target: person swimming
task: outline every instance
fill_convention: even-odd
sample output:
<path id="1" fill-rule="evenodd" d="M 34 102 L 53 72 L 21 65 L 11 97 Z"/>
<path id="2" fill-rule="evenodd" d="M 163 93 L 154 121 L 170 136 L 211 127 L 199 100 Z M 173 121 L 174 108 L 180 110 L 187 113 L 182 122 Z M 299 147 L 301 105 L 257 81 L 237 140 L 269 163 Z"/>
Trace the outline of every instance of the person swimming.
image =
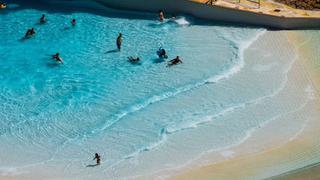
<path id="1" fill-rule="evenodd" d="M 135 58 L 131 56 L 129 58 L 128 56 L 128 61 L 133 63 L 141 61 L 140 60 L 140 58 L 139 57 Z"/>
<path id="2" fill-rule="evenodd" d="M 163 10 L 159 10 L 159 14 L 158 12 L 159 17 L 159 21 L 162 22 L 166 19 L 165 18 L 164 11 Z"/>
<path id="3" fill-rule="evenodd" d="M 96 164 L 99 165 L 100 165 L 101 161 L 101 156 L 97 153 L 95 153 L 95 156 L 93 160 L 96 160 Z"/>
<path id="4" fill-rule="evenodd" d="M 46 18 L 45 14 L 42 14 L 41 18 L 40 19 L 40 24 L 42 24 L 46 23 Z"/>
<path id="5" fill-rule="evenodd" d="M 59 62 L 62 63 L 63 63 L 63 59 L 60 57 L 60 53 L 55 53 L 57 54 L 52 55 L 52 59 L 54 59 Z"/>
<path id="6" fill-rule="evenodd" d="M 72 19 L 71 23 L 73 27 L 74 26 L 76 25 L 76 19 Z"/>
<path id="7" fill-rule="evenodd" d="M 169 62 L 167 66 L 169 67 L 175 65 L 182 63 L 182 61 L 178 55 L 175 59 L 173 59 L 170 61 Z"/>
<path id="8" fill-rule="evenodd" d="M 34 28 L 30 28 L 32 29 L 28 29 L 25 35 L 25 38 L 29 38 L 33 36 L 34 34 L 35 36 L 35 32 L 36 33 Z"/>
<path id="9" fill-rule="evenodd" d="M 119 34 L 116 41 L 117 47 L 119 51 L 121 50 L 122 40 L 122 35 L 120 32 Z"/>
<path id="10" fill-rule="evenodd" d="M 165 49 L 161 48 L 160 47 L 158 51 L 157 52 L 157 56 L 158 54 L 159 58 L 165 58 L 165 59 L 169 57 L 167 55 Z"/>

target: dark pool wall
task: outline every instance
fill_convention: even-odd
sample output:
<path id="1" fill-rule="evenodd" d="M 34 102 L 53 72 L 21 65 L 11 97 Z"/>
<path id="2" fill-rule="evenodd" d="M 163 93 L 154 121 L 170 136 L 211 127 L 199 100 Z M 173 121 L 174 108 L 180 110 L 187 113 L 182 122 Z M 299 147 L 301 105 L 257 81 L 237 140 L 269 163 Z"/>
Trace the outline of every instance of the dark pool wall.
<path id="1" fill-rule="evenodd" d="M 244 11 L 240 11 L 235 9 L 208 5 L 199 3 L 192 2 L 187 0 L 80 0 L 82 1 L 76 0 L 59 0 L 59 2 L 65 2 L 77 4 L 80 2 L 81 6 L 86 2 L 97 2 L 105 6 L 118 9 L 133 10 L 153 12 L 156 12 L 161 9 L 167 12 L 176 14 L 181 13 L 187 14 L 203 19 L 224 22 L 229 22 L 233 23 L 260 26 L 278 29 L 320 29 L 320 18 L 287 18 L 283 17 L 266 15 L 257 13 Z M 32 0 L 28 1 L 20 0 L 7 0 L 10 1 L 20 1 L 32 3 L 35 2 L 55 2 L 58 0 Z"/>
<path id="2" fill-rule="evenodd" d="M 204 4 L 197 3 L 184 0 L 95 0 L 98 2 L 110 7 L 121 9 L 151 11 L 155 12 L 161 9 L 171 13 L 184 13 L 192 15 L 199 18 L 211 20 L 231 22 L 261 26 L 274 28 L 281 29 L 320 29 L 320 18 L 288 18 L 259 14 L 251 12 L 241 11 L 233 9 L 221 7 L 214 6 L 214 7 Z"/>

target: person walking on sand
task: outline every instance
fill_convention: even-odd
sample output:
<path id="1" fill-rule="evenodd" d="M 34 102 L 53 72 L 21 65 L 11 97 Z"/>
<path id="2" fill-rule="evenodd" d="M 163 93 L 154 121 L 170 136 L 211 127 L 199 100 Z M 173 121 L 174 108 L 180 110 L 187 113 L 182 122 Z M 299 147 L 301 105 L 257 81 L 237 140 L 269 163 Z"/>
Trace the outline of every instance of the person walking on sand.
<path id="1" fill-rule="evenodd" d="M 96 164 L 99 165 L 100 165 L 101 159 L 100 155 L 97 153 L 95 153 L 95 156 L 93 160 L 96 160 Z"/>
<path id="2" fill-rule="evenodd" d="M 122 35 L 120 32 L 119 34 L 116 41 L 117 47 L 119 51 L 121 50 L 122 40 Z"/>

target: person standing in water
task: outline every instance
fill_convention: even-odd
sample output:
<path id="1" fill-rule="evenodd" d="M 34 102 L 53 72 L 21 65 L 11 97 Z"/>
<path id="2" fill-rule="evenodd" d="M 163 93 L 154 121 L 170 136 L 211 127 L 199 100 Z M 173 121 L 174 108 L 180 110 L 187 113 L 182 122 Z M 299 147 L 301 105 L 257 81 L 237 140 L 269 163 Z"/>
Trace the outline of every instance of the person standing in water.
<path id="1" fill-rule="evenodd" d="M 165 18 L 163 10 L 159 10 L 159 21 L 162 22 L 166 19 Z"/>
<path id="2" fill-rule="evenodd" d="M 42 14 L 41 18 L 40 19 L 40 24 L 42 24 L 46 23 L 46 18 L 45 14 Z"/>
<path id="3" fill-rule="evenodd" d="M 93 160 L 96 160 L 96 164 L 99 165 L 100 165 L 101 161 L 101 158 L 99 154 L 97 153 L 95 153 L 95 156 Z"/>
<path id="4" fill-rule="evenodd" d="M 122 35 L 120 32 L 117 38 L 117 42 L 116 40 L 117 47 L 119 51 L 121 50 L 122 40 Z"/>
<path id="5" fill-rule="evenodd" d="M 71 23 L 73 27 L 74 26 L 76 25 L 76 19 L 72 19 Z"/>

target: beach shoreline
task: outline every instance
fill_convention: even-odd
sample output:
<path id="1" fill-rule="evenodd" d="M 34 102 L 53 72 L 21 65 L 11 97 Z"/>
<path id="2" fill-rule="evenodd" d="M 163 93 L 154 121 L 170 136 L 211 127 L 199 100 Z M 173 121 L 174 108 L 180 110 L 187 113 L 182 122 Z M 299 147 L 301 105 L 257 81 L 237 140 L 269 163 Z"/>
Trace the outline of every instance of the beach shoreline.
<path id="1" fill-rule="evenodd" d="M 145 178 L 161 179 L 162 177 L 170 179 L 210 179 L 214 178 L 221 179 L 259 179 L 263 178 L 282 179 L 298 177 L 301 173 L 303 174 L 310 169 L 306 169 L 299 167 L 295 170 L 287 172 L 282 172 L 269 177 L 264 174 L 270 170 L 279 163 L 282 163 L 295 156 L 295 154 L 308 153 L 313 153 L 313 150 L 305 151 L 315 145 L 315 137 L 319 136 L 320 128 L 315 118 L 311 118 L 307 122 L 303 119 L 303 115 L 308 114 L 312 117 L 316 117 L 320 111 L 319 94 L 316 93 L 314 98 L 301 115 L 302 119 L 298 119 L 297 124 L 302 125 L 297 133 L 292 134 L 288 134 L 282 137 L 280 134 L 283 129 L 278 127 L 280 122 L 282 127 L 288 122 L 292 123 L 290 119 L 286 119 L 281 123 L 281 119 L 277 121 L 268 123 L 261 128 L 252 132 L 251 136 L 242 143 L 220 151 L 216 153 L 209 153 L 205 155 L 196 162 L 177 170 L 170 170 L 166 173 L 161 172 L 153 176 L 139 177 L 136 179 L 147 179 Z M 256 40 L 249 48 L 257 44 L 254 43 L 263 41 L 270 38 L 274 38 L 279 40 L 276 44 L 276 49 L 279 45 L 285 45 L 290 42 L 296 49 L 299 53 L 297 58 L 294 62 L 289 73 L 289 82 L 300 84 L 307 80 L 311 80 L 315 89 L 319 88 L 319 84 L 314 80 L 314 74 L 308 73 L 310 69 L 308 60 L 304 60 L 305 54 L 305 45 L 308 45 L 303 38 L 299 38 L 299 34 L 295 32 L 273 32 L 267 31 Z M 27 179 L 55 179 L 63 177 L 52 177 L 49 175 L 45 177 L 40 177 L 34 174 L 15 174 L 15 170 L 11 169 L 7 175 L 1 175 L 0 179 L 8 179 L 12 180 Z M 207 160 L 204 164 L 198 163 L 202 161 Z M 216 162 L 210 161 L 216 158 Z M 317 173 L 315 175 L 311 177 L 317 177 Z M 284 51 L 288 50 L 284 48 Z"/>
<path id="2" fill-rule="evenodd" d="M 280 33 L 284 33 L 289 42 L 295 49 L 298 54 L 297 59 L 292 68 L 290 77 L 305 77 L 305 80 L 309 79 L 315 91 L 313 94 L 314 98 L 308 109 L 304 110 L 304 113 L 298 115 L 303 119 L 309 116 L 313 117 L 308 120 L 297 134 L 289 139 L 277 142 L 268 131 L 273 131 L 275 136 L 281 136 L 281 130 L 275 131 L 277 124 L 272 122 L 269 126 L 256 132 L 257 134 L 252 136 L 245 142 L 236 147 L 225 150 L 225 152 L 229 152 L 229 154 L 238 154 L 224 159 L 218 162 L 214 162 L 209 165 L 189 167 L 183 171 L 177 172 L 171 179 L 210 179 L 214 178 L 221 179 L 259 179 L 261 178 L 284 179 L 288 177 L 293 178 L 299 177 L 309 171 L 310 168 L 303 168 L 306 166 L 297 167 L 282 173 L 276 172 L 272 175 L 267 175 L 265 171 L 272 170 L 271 166 L 279 166 L 291 158 L 294 159 L 297 154 L 311 154 L 315 151 L 317 143 L 315 139 L 319 134 L 320 127 L 316 120 L 320 108 L 319 93 L 318 94 L 319 84 L 317 74 L 310 63 L 308 58 L 312 52 L 306 50 L 308 47 L 308 39 L 303 38 L 298 32 L 268 32 L 265 34 Z M 263 144 L 261 150 L 256 152 L 250 153 L 250 149 L 258 148 L 260 142 L 264 142 L 266 138 L 271 138 L 274 140 L 268 144 Z M 315 167 L 312 167 L 310 172 L 316 172 L 314 169 L 319 169 L 319 165 Z M 288 81 L 294 81 L 298 84 L 303 83 L 296 79 L 292 79 Z M 318 177 L 320 174 L 311 174 L 307 177 Z"/>
<path id="3" fill-rule="evenodd" d="M 308 51 L 309 39 L 306 40 L 302 37 L 294 32 L 288 32 L 268 31 L 256 40 L 245 51 L 246 56 L 254 63 L 254 59 L 261 58 L 253 53 L 257 50 L 256 45 L 264 45 L 261 47 L 270 47 L 262 50 L 270 51 L 272 57 L 273 50 L 278 49 L 276 52 L 284 51 L 290 56 L 294 48 L 297 53 L 297 58 L 289 64 L 288 75 L 288 79 L 286 84 L 291 87 L 284 90 L 280 88 L 281 97 L 286 96 L 284 91 L 291 93 L 300 92 L 308 98 L 296 110 L 302 113 L 291 112 L 287 113 L 290 118 L 282 117 L 273 121 L 269 121 L 247 133 L 247 136 L 240 143 L 218 151 L 205 153 L 201 158 L 180 169 L 174 170 L 168 170 L 168 174 L 161 172 L 151 178 L 157 178 L 161 177 L 177 179 L 211 179 L 214 177 L 222 179 L 238 179 L 274 177 L 277 178 L 277 175 L 285 173 L 285 175 L 292 170 L 299 169 L 316 162 L 306 162 L 301 159 L 305 164 L 295 164 L 286 169 L 287 162 L 293 159 L 298 162 L 297 155 L 315 154 L 317 141 L 313 138 L 319 136 L 320 128 L 316 121 L 320 111 L 319 92 L 319 78 L 317 78 L 318 72 L 314 71 L 313 66 L 306 57 L 310 56 L 311 52 Z M 44 172 L 45 177 L 36 174 L 20 171 L 14 168 L 0 169 L 0 179 L 62 179 L 67 177 L 54 177 Z M 270 66 L 257 66 L 252 66 L 252 69 L 265 71 Z M 281 134 L 284 129 L 280 128 L 287 125 L 292 131 Z M 49 171 L 56 168 L 54 164 L 42 169 Z M 284 169 L 277 171 L 273 169 L 279 164 L 283 165 Z M 41 167 L 35 171 L 42 170 Z M 216 83 L 213 79 L 211 83 Z M 147 178 L 142 175 L 142 179 Z M 296 96 L 291 97 L 296 99 Z M 268 174 L 270 170 L 271 174 Z M 267 41 L 267 43 L 262 42 Z"/>

